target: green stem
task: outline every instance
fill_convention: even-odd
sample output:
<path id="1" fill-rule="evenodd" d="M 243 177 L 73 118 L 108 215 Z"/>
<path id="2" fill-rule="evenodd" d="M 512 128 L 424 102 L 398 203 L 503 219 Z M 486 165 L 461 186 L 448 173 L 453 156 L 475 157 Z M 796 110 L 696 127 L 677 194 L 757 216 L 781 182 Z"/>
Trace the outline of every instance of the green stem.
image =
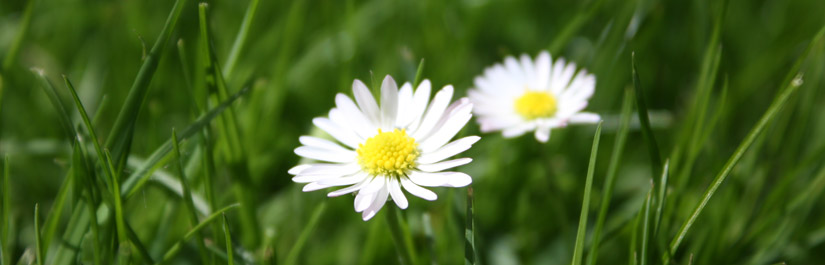
<path id="1" fill-rule="evenodd" d="M 398 209 L 392 205 L 388 205 L 386 215 L 387 219 L 394 243 L 395 242 L 400 261 L 402 265 L 412 265 L 417 264 L 414 259 L 415 258 L 413 247 L 408 240 L 405 240 L 405 234 L 409 233 L 406 225 L 402 223 L 398 216 L 399 214 Z"/>

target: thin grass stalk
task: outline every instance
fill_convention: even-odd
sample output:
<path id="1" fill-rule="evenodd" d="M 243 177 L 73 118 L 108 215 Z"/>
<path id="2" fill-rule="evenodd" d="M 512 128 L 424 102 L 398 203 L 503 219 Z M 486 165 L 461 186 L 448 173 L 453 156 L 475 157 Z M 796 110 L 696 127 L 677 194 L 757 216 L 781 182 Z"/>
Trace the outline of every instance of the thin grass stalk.
<path id="1" fill-rule="evenodd" d="M 288 253 L 284 264 L 288 265 L 292 265 L 297 264 L 299 256 L 303 248 L 310 236 L 314 231 L 326 209 L 326 200 L 316 206 L 309 220 L 304 227 L 295 243 Z"/>
<path id="2" fill-rule="evenodd" d="M 600 121 L 597 127 L 592 145 L 590 158 L 588 166 L 587 176 L 585 184 L 583 200 L 575 245 L 572 261 L 572 265 L 581 265 L 584 249 L 585 234 L 586 230 L 592 187 L 592 182 L 595 169 L 596 158 L 598 152 L 602 126 L 603 121 Z"/>
<path id="3" fill-rule="evenodd" d="M 19 53 L 22 44 L 28 31 L 31 21 L 32 15 L 36 0 L 29 0 L 26 6 L 22 20 L 19 27 L 16 35 L 4 58 L 2 67 L 5 71 L 9 71 L 14 64 Z"/>

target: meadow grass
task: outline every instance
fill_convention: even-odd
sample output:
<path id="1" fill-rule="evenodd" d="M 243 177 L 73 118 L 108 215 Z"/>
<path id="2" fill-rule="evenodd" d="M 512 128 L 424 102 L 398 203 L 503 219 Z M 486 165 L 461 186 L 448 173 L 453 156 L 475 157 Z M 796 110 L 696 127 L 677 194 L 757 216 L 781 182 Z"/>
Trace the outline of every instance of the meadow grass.
<path id="1" fill-rule="evenodd" d="M 817 264 L 825 260 L 825 196 L 825 79 L 825 19 L 821 15 L 825 2 L 813 0 L 783 1 L 610 1 L 381 0 L 309 1 L 121 1 L 13 0 L 0 5 L 0 154 L 5 158 L 0 166 L 0 264 L 589 264 Z M 529 135 L 507 140 L 497 133 L 482 133 L 473 121 L 458 136 L 479 135 L 483 138 L 463 155 L 475 161 L 458 169 L 474 177 L 472 186 L 458 189 L 434 188 L 439 198 L 431 202 L 410 196 L 406 211 L 388 202 L 376 217 L 366 222 L 352 210 L 352 196 L 328 198 L 321 192 L 304 193 L 286 171 L 300 161 L 294 153 L 300 135 L 326 136 L 311 124 L 312 117 L 326 116 L 338 92 L 351 96 L 352 79 L 364 80 L 377 96 L 380 79 L 388 73 L 401 82 L 432 81 L 434 88 L 454 84 L 457 97 L 463 97 L 484 69 L 510 55 L 533 55 L 548 49 L 555 60 L 562 57 L 597 77 L 596 91 L 586 110 L 601 114 L 602 123 L 554 129 L 548 144 L 541 144 Z"/>

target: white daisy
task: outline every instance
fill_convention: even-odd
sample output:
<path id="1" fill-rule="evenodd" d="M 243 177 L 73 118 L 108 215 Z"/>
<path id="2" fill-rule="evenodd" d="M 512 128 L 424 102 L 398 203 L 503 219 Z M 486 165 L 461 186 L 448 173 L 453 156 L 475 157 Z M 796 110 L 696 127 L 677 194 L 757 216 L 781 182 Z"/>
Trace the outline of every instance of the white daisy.
<path id="1" fill-rule="evenodd" d="M 545 51 L 540 53 L 534 62 L 525 54 L 518 60 L 511 56 L 506 58 L 503 64 L 496 64 L 486 69 L 484 75 L 476 77 L 474 81 L 475 87 L 468 92 L 469 97 L 476 107 L 474 110 L 482 132 L 501 131 L 505 138 L 515 137 L 534 130 L 536 139 L 541 142 L 548 142 L 551 128 L 565 127 L 569 124 L 584 123 L 597 123 L 600 119 L 599 114 L 580 112 L 587 106 L 589 98 L 593 95 L 595 87 L 595 76 L 582 69 L 577 74 L 575 63 L 566 63 L 562 57 L 552 64 L 550 54 Z"/>
<path id="2" fill-rule="evenodd" d="M 408 202 L 401 188 L 411 194 L 432 201 L 438 197 L 435 193 L 423 187 L 464 187 L 473 181 L 469 175 L 459 172 L 441 171 L 470 163 L 470 158 L 447 159 L 470 148 L 480 137 L 470 136 L 449 142 L 464 126 L 472 116 L 472 104 L 468 98 L 462 98 L 450 104 L 454 88 L 449 85 L 438 91 L 433 100 L 429 101 L 431 85 L 429 80 L 424 80 L 414 92 L 411 83 L 405 83 L 399 90 L 393 78 L 387 75 L 381 86 L 380 107 L 364 83 L 356 79 L 353 84 L 354 102 L 344 94 L 336 94 L 336 107 L 330 110 L 328 117 L 319 117 L 312 120 L 314 124 L 334 138 L 337 142 L 310 136 L 302 136 L 298 139 L 302 145 L 294 150 L 297 155 L 323 163 L 299 165 L 289 170 L 294 182 L 309 183 L 302 188 L 306 192 L 337 186 L 349 186 L 329 193 L 329 198 L 357 192 L 354 202 L 355 212 L 361 212 L 364 221 L 373 217 L 390 197 L 401 209 L 407 209 Z"/>

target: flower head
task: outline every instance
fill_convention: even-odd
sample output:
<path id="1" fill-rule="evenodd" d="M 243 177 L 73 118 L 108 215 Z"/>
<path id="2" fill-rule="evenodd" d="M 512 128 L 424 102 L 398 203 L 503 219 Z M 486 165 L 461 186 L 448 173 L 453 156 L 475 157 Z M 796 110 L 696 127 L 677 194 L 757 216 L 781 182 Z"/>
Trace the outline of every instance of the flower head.
<path id="1" fill-rule="evenodd" d="M 436 200 L 437 194 L 423 187 L 462 187 L 471 183 L 473 178 L 462 172 L 442 171 L 472 162 L 470 158 L 447 159 L 470 148 L 480 137 L 470 136 L 449 142 L 471 118 L 473 105 L 468 98 L 462 98 L 450 104 L 454 88 L 448 85 L 436 93 L 435 97 L 430 101 L 431 83 L 425 79 L 414 92 L 411 83 L 405 83 L 399 90 L 393 78 L 387 75 L 381 86 L 380 107 L 364 83 L 356 79 L 353 84 L 354 103 L 348 96 L 339 93 L 335 99 L 336 107 L 330 110 L 328 117 L 313 118 L 313 124 L 333 137 L 337 142 L 310 136 L 302 136 L 298 139 L 302 145 L 294 150 L 300 156 L 321 162 L 296 166 L 289 170 L 296 183 L 307 183 L 302 191 L 311 191 L 338 186 L 348 186 L 328 193 L 329 198 L 357 192 L 354 203 L 355 210 L 362 213 L 363 221 L 372 218 L 390 197 L 402 209 L 407 208 L 408 202 L 402 190 L 426 200 Z"/>
<path id="2" fill-rule="evenodd" d="M 502 131 L 503 136 L 507 138 L 519 136 L 530 131 L 535 131 L 535 136 L 538 141 L 545 142 L 549 139 L 551 128 L 564 127 L 568 124 L 583 123 L 597 123 L 600 119 L 599 115 L 593 113 L 581 112 L 586 106 L 595 89 L 595 77 L 584 70 L 577 71 L 574 62 L 566 63 L 564 59 L 558 59 L 553 65 L 549 54 L 545 51 L 540 53 L 535 61 L 523 54 L 518 61 L 515 57 L 507 57 L 503 64 L 496 64 L 486 69 L 484 75 L 476 77 L 473 88 L 469 91 L 469 97 L 476 107 L 474 111 L 480 124 L 482 132 Z"/>

